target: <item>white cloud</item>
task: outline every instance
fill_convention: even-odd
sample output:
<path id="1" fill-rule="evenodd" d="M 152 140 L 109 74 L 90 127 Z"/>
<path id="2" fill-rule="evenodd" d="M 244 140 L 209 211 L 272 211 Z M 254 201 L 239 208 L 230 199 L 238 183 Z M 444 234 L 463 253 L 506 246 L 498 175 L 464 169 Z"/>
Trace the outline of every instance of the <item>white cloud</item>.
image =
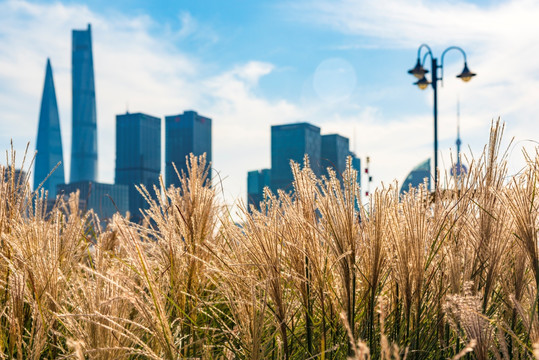
<path id="1" fill-rule="evenodd" d="M 177 33 L 179 37 L 186 37 L 191 35 L 195 32 L 197 25 L 197 21 L 193 18 L 189 12 L 181 12 L 179 15 L 179 19 L 181 22 L 181 27 L 179 31 Z"/>

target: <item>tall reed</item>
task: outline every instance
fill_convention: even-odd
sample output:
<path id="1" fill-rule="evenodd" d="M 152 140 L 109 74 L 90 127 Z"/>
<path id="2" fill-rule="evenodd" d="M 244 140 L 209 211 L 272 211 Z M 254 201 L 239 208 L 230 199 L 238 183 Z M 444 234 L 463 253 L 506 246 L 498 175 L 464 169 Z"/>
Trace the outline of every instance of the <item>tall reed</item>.
<path id="1" fill-rule="evenodd" d="M 469 358 L 528 359 L 539 355 L 539 251 L 538 247 L 539 205 L 538 200 L 539 154 L 524 154 L 528 165 L 515 177 L 507 178 L 506 153 L 499 151 L 503 127 L 499 121 L 493 123 L 490 140 L 482 156 L 471 161 L 469 172 L 447 182 L 433 195 L 424 185 L 399 194 L 396 182 L 377 189 L 367 201 L 362 198 L 357 181 L 358 174 L 349 161 L 342 175 L 328 169 L 322 177 L 316 176 L 306 157 L 303 164 L 290 163 L 294 179 L 292 191 L 273 193 L 267 188 L 262 202 L 250 209 L 240 206 L 234 215 L 220 202 L 216 187 L 211 187 L 205 157 L 189 157 L 187 174 L 179 174 L 179 187 L 138 188 L 149 204 L 139 225 L 118 214 L 105 223 L 94 214 L 80 210 L 78 193 L 48 201 L 46 192 L 31 192 L 26 179 L 16 178 L 13 157 L 8 159 L 11 165 L 0 170 L 0 358 L 177 359 L 195 358 L 206 359 L 394 359 Z"/>

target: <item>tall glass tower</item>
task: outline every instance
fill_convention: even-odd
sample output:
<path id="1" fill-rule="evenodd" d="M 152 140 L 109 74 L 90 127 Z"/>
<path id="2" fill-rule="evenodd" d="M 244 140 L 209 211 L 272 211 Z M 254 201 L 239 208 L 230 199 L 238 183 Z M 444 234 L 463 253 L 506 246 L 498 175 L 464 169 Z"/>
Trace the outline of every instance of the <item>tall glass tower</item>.
<path id="1" fill-rule="evenodd" d="M 91 28 L 89 24 L 87 30 L 73 30 L 72 37 L 72 137 L 70 182 L 75 182 L 83 180 L 96 181 L 97 177 L 97 132 L 95 92 L 91 34 Z"/>
<path id="2" fill-rule="evenodd" d="M 43 185 L 43 189 L 47 190 L 50 197 L 56 197 L 56 185 L 65 183 L 64 173 L 62 143 L 58 109 L 52 70 L 50 60 L 47 59 L 45 79 L 41 104 L 36 145 L 36 154 L 34 174 L 34 189 L 36 189 L 47 177 L 53 168 L 60 162 L 59 166 L 51 175 Z"/>
<path id="3" fill-rule="evenodd" d="M 161 168 L 161 119 L 141 113 L 125 114 L 116 116 L 116 157 L 115 180 L 115 184 L 123 184 L 128 186 L 129 208 L 133 221 L 138 222 L 142 219 L 140 209 L 145 209 L 149 206 L 143 197 L 134 186 L 143 184 L 152 195 L 154 185 L 159 186 L 159 176 Z"/>
<path id="4" fill-rule="evenodd" d="M 346 158 L 350 155 L 349 144 L 349 138 L 336 134 L 321 135 L 321 168 L 322 173 L 326 173 L 327 168 L 330 167 L 336 172 L 339 177 L 346 171 Z"/>
<path id="5" fill-rule="evenodd" d="M 311 168 L 316 175 L 320 176 L 321 144 L 320 128 L 308 123 L 293 123 L 295 124 L 277 125 L 271 127 L 271 189 L 274 193 L 279 189 L 288 191 L 292 190 L 292 185 L 293 177 L 290 165 L 291 160 L 303 165 L 303 157 L 308 154 Z"/>
<path id="6" fill-rule="evenodd" d="M 257 209 L 260 203 L 264 198 L 264 189 L 271 186 L 271 169 L 261 169 L 261 170 L 248 171 L 247 182 L 247 196 L 248 212 L 252 211 L 250 205 L 254 205 Z"/>
<path id="7" fill-rule="evenodd" d="M 197 156 L 206 153 L 206 160 L 208 165 L 212 159 L 212 119 L 197 114 L 195 111 L 185 111 L 182 115 L 165 116 L 165 176 L 166 186 L 174 185 L 177 187 L 180 182 L 172 164 L 174 164 L 180 174 L 183 172 L 187 174 L 186 158 L 192 153 Z M 208 180 L 211 181 L 211 168 L 208 174 Z"/>

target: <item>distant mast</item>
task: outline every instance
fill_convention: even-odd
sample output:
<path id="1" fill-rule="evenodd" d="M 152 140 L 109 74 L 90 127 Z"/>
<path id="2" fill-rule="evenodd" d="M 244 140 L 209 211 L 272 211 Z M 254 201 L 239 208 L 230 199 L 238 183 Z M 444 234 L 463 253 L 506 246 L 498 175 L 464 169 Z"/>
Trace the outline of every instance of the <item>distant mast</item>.
<path id="1" fill-rule="evenodd" d="M 461 164 L 460 149 L 461 145 L 460 130 L 460 100 L 458 97 L 457 102 L 457 137 L 456 141 L 457 151 L 457 163 L 458 173 L 460 176 Z"/>
<path id="2" fill-rule="evenodd" d="M 455 177 L 460 177 L 461 175 L 465 175 L 467 172 L 466 166 L 462 165 L 461 158 L 460 150 L 462 142 L 460 136 L 460 100 L 458 97 L 457 102 L 457 137 L 456 141 L 457 153 L 457 159 L 456 164 L 452 167 L 451 171 L 451 175 Z"/>

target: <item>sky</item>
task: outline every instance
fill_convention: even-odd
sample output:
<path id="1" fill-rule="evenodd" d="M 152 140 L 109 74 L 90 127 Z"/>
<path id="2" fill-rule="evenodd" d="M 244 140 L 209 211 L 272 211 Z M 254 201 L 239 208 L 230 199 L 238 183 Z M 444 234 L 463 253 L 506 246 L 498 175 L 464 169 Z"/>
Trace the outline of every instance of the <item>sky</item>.
<path id="1" fill-rule="evenodd" d="M 115 144 L 115 115 L 127 112 L 143 112 L 160 118 L 192 110 L 213 119 L 213 169 L 219 176 L 225 203 L 230 204 L 245 201 L 247 171 L 270 167 L 270 126 L 296 122 L 309 122 L 320 127 L 322 134 L 337 133 L 350 138 L 351 147 L 364 162 L 369 155 L 372 187 L 403 181 L 411 168 L 433 155 L 433 92 L 431 88 L 422 91 L 413 85 L 415 79 L 406 72 L 415 65 L 419 44 L 428 43 L 437 59 L 447 47 L 455 45 L 466 50 L 468 67 L 478 75 L 466 84 L 456 78 L 463 68 L 463 56 L 457 51 L 449 51 L 444 58 L 443 86 L 438 91 L 438 122 L 441 171 L 449 168 L 456 141 L 457 104 L 460 100 L 461 138 L 465 155 L 478 157 L 487 143 L 492 120 L 500 117 L 506 125 L 503 149 L 513 139 L 509 152 L 509 171 L 512 176 L 524 165 L 522 147 L 534 154 L 539 135 L 539 2 L 530 0 L 437 1 L 433 0 L 272 0 L 146 1 L 142 0 L 44 1 L 0 0 L 0 150 L 9 150 L 11 140 L 20 160 L 28 142 L 34 152 L 46 60 L 51 59 L 59 107 L 66 175 L 69 171 L 71 140 L 71 31 L 92 25 L 92 33 L 98 126 L 98 181 L 113 183 L 114 179 Z"/>

